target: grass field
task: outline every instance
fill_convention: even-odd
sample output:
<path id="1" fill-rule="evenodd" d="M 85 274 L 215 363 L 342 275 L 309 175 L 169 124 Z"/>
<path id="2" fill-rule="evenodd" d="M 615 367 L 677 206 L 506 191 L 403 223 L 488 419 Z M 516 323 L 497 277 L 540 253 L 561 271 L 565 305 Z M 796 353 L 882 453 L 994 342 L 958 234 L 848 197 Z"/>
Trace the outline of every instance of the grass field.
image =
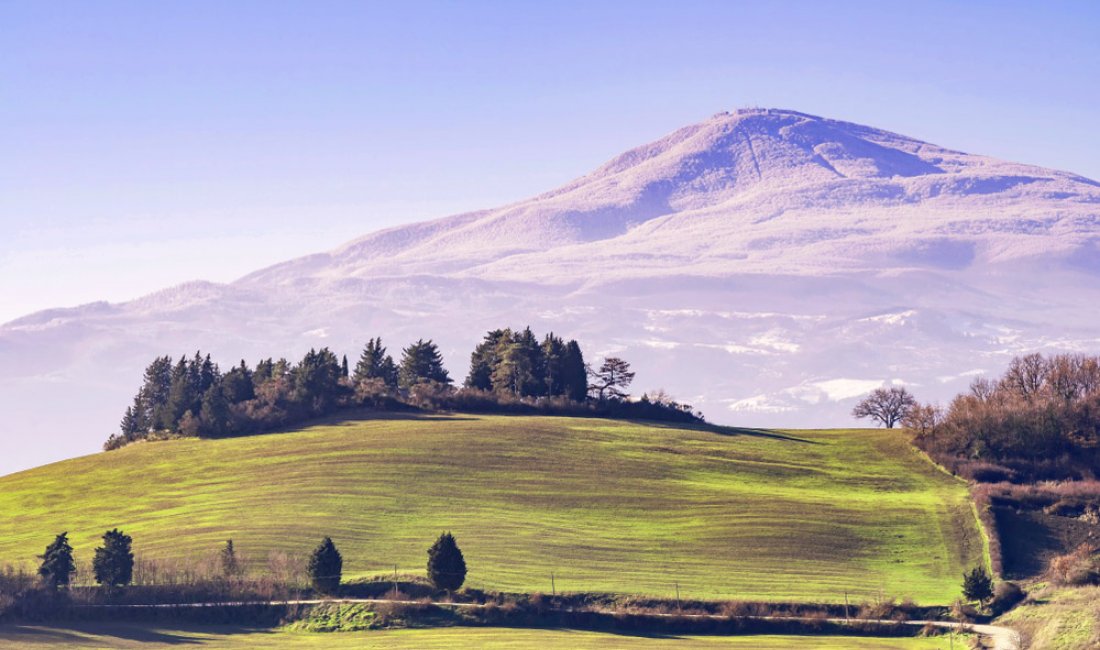
<path id="1" fill-rule="evenodd" d="M 62 628 L 49 628 L 29 626 L 0 626 L 0 643 L 6 649 L 19 650 L 51 647 L 82 648 L 106 648 L 156 650 L 183 646 L 200 648 L 249 649 L 312 649 L 352 650 L 371 648 L 422 650 L 461 648 L 534 648 L 550 650 L 599 649 L 639 649 L 794 650 L 942 650 L 950 647 L 946 637 L 922 639 L 899 639 L 852 637 L 774 636 L 723 637 L 719 636 L 639 636 L 580 631 L 491 628 L 452 628 L 320 634 L 296 633 L 235 628 L 197 628 L 183 629 L 115 624 L 100 624 Z"/>
<path id="2" fill-rule="evenodd" d="M 1018 630 L 1026 636 L 1032 650 L 1091 650 L 1100 647 L 1100 587 L 1061 587 L 1041 586 L 1032 589 L 1027 601 L 997 621 Z"/>
<path id="3" fill-rule="evenodd" d="M 88 561 L 102 531 L 118 526 L 134 537 L 135 551 L 148 557 L 192 557 L 215 552 L 228 537 L 254 561 L 277 549 L 306 555 L 324 535 L 332 536 L 345 557 L 345 578 L 394 571 L 423 573 L 427 547 L 442 530 L 453 531 L 468 560 L 469 585 L 500 590 L 550 592 L 552 571 L 559 591 L 607 591 L 672 596 L 676 583 L 685 598 L 843 602 L 846 590 L 854 601 L 885 596 L 910 597 L 922 603 L 948 603 L 957 597 L 962 570 L 981 561 L 981 544 L 964 485 L 931 467 L 896 431 L 834 430 L 775 433 L 650 425 L 598 419 L 491 416 L 438 417 L 344 420 L 295 432 L 215 441 L 187 440 L 138 444 L 116 451 L 71 460 L 0 478 L 0 562 L 31 563 L 56 533 L 69 530 L 79 561 Z"/>

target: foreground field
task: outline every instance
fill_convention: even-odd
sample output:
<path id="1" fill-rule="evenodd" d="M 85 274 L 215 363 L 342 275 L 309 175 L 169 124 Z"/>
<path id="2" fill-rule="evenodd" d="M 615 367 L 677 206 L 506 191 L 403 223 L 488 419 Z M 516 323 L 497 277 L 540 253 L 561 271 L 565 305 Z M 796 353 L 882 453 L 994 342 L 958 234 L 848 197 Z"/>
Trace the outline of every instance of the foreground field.
<path id="1" fill-rule="evenodd" d="M 963 485 L 928 465 L 896 432 L 877 430 L 767 432 L 681 428 L 596 419 L 535 417 L 443 416 L 342 421 L 289 433 L 214 441 L 188 440 L 140 444 L 0 478 L 0 562 L 31 562 L 57 532 L 69 531 L 79 560 L 87 562 L 103 530 L 118 526 L 133 536 L 137 554 L 161 558 L 209 555 L 230 537 L 258 570 L 271 550 L 305 555 L 323 535 L 331 535 L 345 556 L 345 577 L 400 571 L 422 573 L 427 545 L 443 530 L 453 531 L 466 555 L 471 586 L 525 592 L 550 591 L 552 571 L 558 591 L 607 591 L 672 596 L 677 586 L 684 597 L 839 602 L 886 596 L 909 597 L 923 603 L 948 603 L 957 597 L 962 570 L 981 561 L 981 543 Z"/>
<path id="2" fill-rule="evenodd" d="M 1010 626 L 1022 633 L 1028 641 L 1031 650 L 1091 650 L 1100 647 L 1100 587 L 1046 587 L 1040 586 L 1033 589 L 1028 600 L 1023 604 L 1000 619 L 998 623 Z"/>
<path id="3" fill-rule="evenodd" d="M 710 637 L 706 636 L 639 636 L 580 631 L 491 628 L 453 628 L 321 634 L 295 633 L 234 628 L 161 628 L 131 625 L 92 625 L 66 628 L 50 628 L 26 626 L 0 626 L 0 641 L 5 649 L 28 650 L 50 647 L 159 650 L 184 645 L 197 648 L 313 649 L 350 650 L 364 648 L 424 650 L 458 648 L 534 648 L 550 650 L 597 649 L 686 649 L 693 648 L 723 650 L 942 650 L 950 647 L 947 637 L 923 639 L 904 639 L 845 637 L 781 636 Z"/>

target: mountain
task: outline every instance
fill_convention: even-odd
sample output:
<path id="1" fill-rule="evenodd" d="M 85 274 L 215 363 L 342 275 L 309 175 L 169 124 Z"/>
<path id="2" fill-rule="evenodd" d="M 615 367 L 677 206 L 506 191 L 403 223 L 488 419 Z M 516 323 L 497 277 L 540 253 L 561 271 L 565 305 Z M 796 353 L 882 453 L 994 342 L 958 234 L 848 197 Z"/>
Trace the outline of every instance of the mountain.
<path id="1" fill-rule="evenodd" d="M 1035 350 L 1094 350 L 1100 346 L 1091 305 L 1100 304 L 1100 183 L 1076 175 L 962 153 L 886 131 L 786 110 L 754 109 L 720 114 L 628 152 L 557 190 L 506 206 L 375 232 L 336 249 L 277 264 L 227 284 L 193 282 L 122 304 L 100 303 L 33 314 L 0 326 L 0 390 L 4 390 L 7 421 L 0 433 L 0 472 L 95 449 L 115 425 L 136 388 L 144 364 L 155 355 L 209 351 L 225 365 L 327 345 L 353 358 L 367 338 L 380 334 L 393 349 L 421 337 L 437 339 L 454 376 L 464 376 L 469 351 L 487 328 L 530 325 L 579 339 L 590 358 L 619 353 L 635 365 L 638 391 L 661 387 L 701 408 L 713 421 L 754 426 L 824 426 L 852 424 L 848 414 L 856 397 L 885 382 L 904 383 L 924 399 L 947 400 L 980 372 L 998 372 L 1012 355 Z"/>

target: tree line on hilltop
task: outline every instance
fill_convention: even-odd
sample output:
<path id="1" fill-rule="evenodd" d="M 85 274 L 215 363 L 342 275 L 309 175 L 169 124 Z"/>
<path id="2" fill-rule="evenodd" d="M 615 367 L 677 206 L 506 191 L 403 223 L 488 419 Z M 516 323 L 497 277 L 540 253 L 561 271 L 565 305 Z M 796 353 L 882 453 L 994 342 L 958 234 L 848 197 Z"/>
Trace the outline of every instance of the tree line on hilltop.
<path id="1" fill-rule="evenodd" d="M 380 337 L 369 339 L 352 370 L 346 356 L 339 358 L 329 348 L 308 351 L 298 363 L 268 357 L 251 367 L 243 360 L 225 372 L 207 355 L 156 358 L 145 369 L 142 385 L 122 417 L 119 433 L 109 436 L 104 449 L 114 449 L 135 441 L 174 436 L 224 437 L 269 431 L 352 407 L 441 409 L 498 412 L 533 412 L 604 415 L 689 422 L 703 419 L 688 405 L 677 403 L 662 391 L 632 402 L 626 392 L 634 377 L 628 362 L 611 356 L 595 369 L 586 364 L 579 343 L 550 334 L 539 340 L 529 327 L 522 330 L 500 329 L 490 331 L 471 353 L 470 372 L 461 387 L 456 389 L 435 342 L 421 339 L 402 349 L 399 362 L 389 354 Z"/>

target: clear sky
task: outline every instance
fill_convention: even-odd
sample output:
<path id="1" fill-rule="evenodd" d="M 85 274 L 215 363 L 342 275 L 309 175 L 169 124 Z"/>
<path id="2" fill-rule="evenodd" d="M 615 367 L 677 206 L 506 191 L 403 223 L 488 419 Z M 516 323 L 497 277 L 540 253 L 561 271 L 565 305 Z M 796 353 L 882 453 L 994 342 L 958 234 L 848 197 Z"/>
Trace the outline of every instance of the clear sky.
<path id="1" fill-rule="evenodd" d="M 246 2 L 76 2 L 0 0 L 0 322 L 46 307 L 128 298 L 193 278 L 227 281 L 272 262 L 328 248 L 381 227 L 509 202 L 553 188 L 625 150 L 723 110 L 748 106 L 788 108 L 886 128 L 953 148 L 1100 176 L 1100 2 L 731 2 L 507 2 Z"/>

